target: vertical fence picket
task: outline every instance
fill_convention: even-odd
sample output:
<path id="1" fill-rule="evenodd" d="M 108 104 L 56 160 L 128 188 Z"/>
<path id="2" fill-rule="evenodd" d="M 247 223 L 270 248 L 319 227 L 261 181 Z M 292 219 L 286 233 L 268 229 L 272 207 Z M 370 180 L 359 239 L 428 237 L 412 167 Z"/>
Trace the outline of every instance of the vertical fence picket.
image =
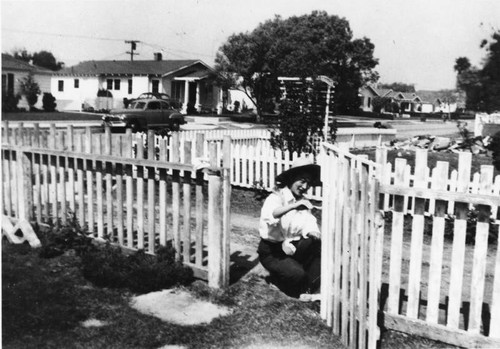
<path id="1" fill-rule="evenodd" d="M 52 223 L 56 224 L 58 216 L 58 197 L 57 188 L 58 184 L 57 177 L 57 156 L 49 156 L 50 160 L 50 183 L 51 181 L 50 190 L 50 200 L 52 207 L 52 213 L 51 211 L 52 219 Z M 56 129 L 55 124 L 51 124 L 50 126 L 49 143 L 49 148 L 53 151 L 56 147 L 56 139 L 57 133 Z"/>
<path id="2" fill-rule="evenodd" d="M 394 206 L 392 218 L 392 227 L 390 255 L 389 286 L 388 312 L 392 314 L 399 314 L 401 279 L 402 253 L 403 243 L 404 217 L 404 209 L 403 205 L 404 201 L 404 197 L 399 195 L 394 195 Z M 400 186 L 404 184 L 405 180 L 406 160 L 398 158 L 395 164 L 395 176 L 394 183 L 396 186 Z"/>
<path id="3" fill-rule="evenodd" d="M 12 206 L 11 177 L 12 171 L 11 173 L 12 153 L 9 149 L 2 151 L 3 167 L 3 185 L 4 207 L 4 211 L 10 218 L 12 215 Z M 10 136 L 10 129 L 8 121 L 4 121 L 4 141 L 9 145 L 11 141 Z"/>
<path id="4" fill-rule="evenodd" d="M 425 199 L 416 197 L 414 200 L 412 227 L 411 241 L 410 260 L 408 280 L 408 298 L 407 311 L 406 315 L 411 318 L 418 318 L 419 313 L 420 299 L 421 268 L 422 264 L 423 242 L 425 218 Z M 427 166 L 427 150 L 417 150 L 416 155 L 414 173 L 414 182 L 413 186 L 416 188 L 426 188 L 426 181 L 425 172 L 420 169 Z"/>
<path id="5" fill-rule="evenodd" d="M 359 273 L 359 296 L 357 314 L 358 324 L 359 328 L 358 333 L 358 344 L 360 348 L 366 348 L 366 337 L 367 323 L 366 319 L 367 315 L 367 293 L 368 271 L 366 267 L 367 265 L 368 242 L 367 238 L 369 229 L 368 222 L 369 209 L 368 208 L 368 189 L 367 185 L 368 179 L 368 171 L 367 167 L 363 165 L 360 169 L 360 182 L 359 187 L 360 193 L 359 198 L 359 208 L 360 212 L 358 221 L 359 233 L 359 263 L 358 267 Z"/>
<path id="6" fill-rule="evenodd" d="M 382 267 L 384 251 L 383 248 L 384 221 L 382 215 L 378 212 L 380 204 L 379 199 L 379 182 L 373 178 L 370 182 L 370 196 L 371 200 L 370 211 L 370 243 L 369 292 L 369 320 L 368 331 L 369 335 L 368 342 L 368 348 L 376 348 L 380 333 L 378 326 L 378 314 L 379 310 L 381 287 Z"/>
<path id="7" fill-rule="evenodd" d="M 57 156 L 57 166 L 59 173 L 59 186 L 60 190 L 58 190 L 59 197 L 61 204 L 61 209 L 60 218 L 62 223 L 65 224 L 67 221 L 67 198 L 66 171 L 68 166 L 67 161 L 67 157 Z M 62 129 L 58 136 L 57 147 L 59 150 L 64 151 L 65 149 L 65 135 Z"/>
<path id="8" fill-rule="evenodd" d="M 76 166 L 74 158 L 70 157 L 66 157 L 65 161 L 68 165 L 67 164 L 68 188 L 67 193 L 69 201 L 69 209 L 71 214 L 75 214 L 76 206 L 75 195 L 76 197 L 75 190 L 75 170 Z M 74 130 L 72 125 L 67 126 L 67 148 L 70 153 L 74 153 L 75 149 Z"/>
<path id="9" fill-rule="evenodd" d="M 476 209 L 478 213 L 476 228 L 474 252 L 473 259 L 471 289 L 470 308 L 469 327 L 468 331 L 471 333 L 479 333 L 481 325 L 483 303 L 486 271 L 486 259 L 488 248 L 489 223 L 491 212 L 491 206 L 481 205 L 477 205 Z M 490 194 L 493 180 L 493 166 L 482 165 L 481 169 L 479 185 L 479 194 Z"/>
<path id="10" fill-rule="evenodd" d="M 113 213 L 114 214 L 113 206 L 114 202 L 113 197 L 113 163 L 106 161 L 103 165 L 103 170 L 105 178 L 105 183 L 106 191 L 105 189 L 106 205 L 106 232 L 113 242 L 116 240 L 116 236 L 114 236 Z M 108 155 L 108 156 L 112 154 L 112 138 L 110 126 L 106 126 L 104 136 L 104 155 Z"/>
<path id="11" fill-rule="evenodd" d="M 133 205 L 134 199 L 134 188 L 133 169 L 133 165 L 126 165 L 125 168 L 126 184 L 125 182 L 126 200 L 126 221 L 127 247 L 132 248 L 134 245 L 134 209 Z M 133 147 L 132 130 L 129 128 L 127 128 L 122 146 L 123 147 L 122 154 L 125 158 L 133 158 Z"/>
<path id="12" fill-rule="evenodd" d="M 137 208 L 137 249 L 144 249 L 144 185 L 144 178 L 146 170 L 143 166 L 137 166 L 136 188 Z M 136 159 L 144 159 L 144 143 L 142 138 L 136 138 Z"/>
<path id="13" fill-rule="evenodd" d="M 124 190 L 123 181 L 124 167 L 119 161 L 115 165 L 116 196 L 116 220 L 115 220 L 118 243 L 123 246 L 125 245 L 124 228 L 124 215 L 123 196 Z M 112 137 L 112 146 L 113 152 L 115 156 L 120 157 L 125 156 L 122 153 L 122 136 Z"/>
<path id="14" fill-rule="evenodd" d="M 163 169 L 160 169 L 159 174 L 159 242 L 161 246 L 165 246 L 167 241 L 167 171 Z M 164 138 L 160 142 L 160 149 L 159 162 L 167 162 L 167 142 Z"/>
<path id="15" fill-rule="evenodd" d="M 203 247 L 204 243 L 203 232 L 204 228 L 203 219 L 204 210 L 203 205 L 203 200 L 204 198 L 203 193 L 204 173 L 199 169 L 196 173 L 195 206 L 196 218 L 195 241 L 195 264 L 201 266 L 203 261 Z M 196 138 L 195 157 L 199 159 L 203 157 L 205 138 L 203 133 L 196 134 Z"/>
<path id="16" fill-rule="evenodd" d="M 173 221 L 172 225 L 174 240 L 174 244 L 176 252 L 176 256 L 179 261 L 181 258 L 181 243 L 180 220 L 180 170 L 173 170 L 172 177 L 172 219 Z M 173 133 L 171 140 L 171 156 L 172 154 L 171 162 L 180 162 L 180 152 L 179 133 Z"/>
<path id="17" fill-rule="evenodd" d="M 350 225 L 349 229 L 350 231 L 348 244 L 349 244 L 350 265 L 349 294 L 349 343 L 351 348 L 353 348 L 358 339 L 357 332 L 356 311 L 358 303 L 358 269 L 359 247 L 359 195 L 359 172 L 357 168 L 351 164 L 351 192 L 349 205 Z"/>
<path id="18" fill-rule="evenodd" d="M 490 323 L 490 336 L 494 338 L 500 338 L 500 332 L 498 331 L 492 330 L 491 323 L 494 326 L 500 322 L 500 234 L 497 238 L 497 248 L 495 261 L 494 268 L 495 268 L 494 275 L 494 281 L 492 294 L 491 309 L 490 314 L 491 312 Z"/>
<path id="19" fill-rule="evenodd" d="M 85 163 L 86 174 L 87 204 L 88 228 L 91 233 L 94 233 L 95 226 L 94 225 L 94 190 L 93 181 L 94 164 L 92 160 L 86 160 Z M 86 127 L 85 136 L 85 152 L 88 154 L 93 154 L 92 141 L 92 135 L 90 127 Z"/>
<path id="20" fill-rule="evenodd" d="M 349 280 L 350 260 L 349 256 L 350 250 L 349 244 L 350 236 L 351 212 L 349 211 L 350 189 L 351 185 L 350 178 L 350 168 L 348 160 L 342 155 L 343 166 L 342 171 L 343 185 L 344 187 L 343 192 L 345 196 L 345 204 L 342 209 L 342 235 L 341 239 L 342 243 L 342 259 L 341 263 L 342 267 L 341 271 L 342 277 L 341 285 L 342 285 L 340 298 L 341 298 L 340 332 L 344 344 L 348 346 L 348 329 L 349 321 L 348 323 L 349 300 L 348 286 Z"/>
<path id="21" fill-rule="evenodd" d="M 442 269 L 444 241 L 445 217 L 447 206 L 446 201 L 440 200 L 435 200 L 435 211 L 433 219 L 430 262 L 429 271 L 428 294 L 426 321 L 430 323 L 438 323 L 441 288 Z M 431 189 L 438 190 L 445 190 L 448 176 L 448 162 L 438 162 L 434 170 L 432 180 L 432 185 Z"/>
<path id="22" fill-rule="evenodd" d="M 148 199 L 148 215 L 147 219 L 148 225 L 148 251 L 152 253 L 155 251 L 155 241 L 156 231 L 155 226 L 156 222 L 155 205 L 156 186 L 155 179 L 155 167 L 147 167 L 148 179 L 148 187 L 147 191 Z M 156 157 L 155 140 L 154 130 L 149 130 L 147 135 L 148 143 L 148 160 L 155 160 Z"/>
<path id="23" fill-rule="evenodd" d="M 183 180 L 182 193 L 183 191 L 183 217 L 182 242 L 183 260 L 186 262 L 190 262 L 191 258 L 191 191 L 191 171 L 184 171 Z M 186 164 L 191 164 L 192 160 L 191 156 L 192 152 L 192 141 L 185 141 L 183 145 L 184 153 L 184 158 L 183 162 Z"/>
<path id="24" fill-rule="evenodd" d="M 454 328 L 459 328 L 459 319 L 462 300 L 463 275 L 465 255 L 465 249 L 467 225 L 468 213 L 468 204 L 456 202 L 454 206 L 455 210 L 455 217 L 453 238 L 452 253 L 450 266 L 451 270 L 450 273 L 449 296 L 447 314 L 447 326 Z M 470 181 L 472 153 L 461 152 L 459 156 L 458 170 L 456 192 L 468 193 L 468 185 Z"/>

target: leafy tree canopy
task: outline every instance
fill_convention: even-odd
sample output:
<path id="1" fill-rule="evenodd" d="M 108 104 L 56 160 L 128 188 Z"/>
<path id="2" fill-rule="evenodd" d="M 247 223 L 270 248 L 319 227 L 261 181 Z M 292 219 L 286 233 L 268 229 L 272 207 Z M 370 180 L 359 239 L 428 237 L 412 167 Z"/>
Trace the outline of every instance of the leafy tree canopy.
<path id="1" fill-rule="evenodd" d="M 399 92 L 412 93 L 416 92 L 414 84 L 407 84 L 399 82 L 393 82 L 395 83 L 387 84 L 379 84 L 380 88 L 387 89 L 391 89 L 391 90 Z"/>
<path id="2" fill-rule="evenodd" d="M 500 31 L 497 31 L 492 34 L 491 39 L 482 41 L 480 47 L 486 49 L 486 58 L 482 67 L 483 68 L 473 67 L 467 57 L 460 57 L 456 59 L 454 68 L 457 73 L 457 87 L 465 91 L 466 95 L 466 104 L 468 109 L 489 112 L 500 111 Z"/>
<path id="3" fill-rule="evenodd" d="M 244 91 L 256 103 L 259 115 L 263 112 L 266 99 L 279 97 L 280 93 L 277 77 L 282 76 L 305 78 L 309 77 L 314 78 L 320 75 L 325 75 L 333 79 L 336 83 L 334 103 L 337 112 L 346 112 L 359 107 L 358 88 L 368 81 L 377 81 L 378 75 L 373 70 L 379 62 L 373 57 L 374 45 L 367 38 L 353 39 L 352 32 L 346 19 L 320 11 L 315 11 L 308 15 L 295 16 L 285 19 L 278 16 L 261 24 L 251 32 L 242 33 L 231 35 L 225 44 L 220 47 L 216 59 L 216 70 L 219 74 L 219 85 L 226 87 L 237 87 Z"/>
<path id="4" fill-rule="evenodd" d="M 64 67 L 64 62 L 58 62 L 52 53 L 44 50 L 38 52 L 30 53 L 24 48 L 22 49 L 17 49 L 13 52 L 13 56 L 18 59 L 22 60 L 26 62 L 32 62 L 34 65 L 56 71 Z"/>

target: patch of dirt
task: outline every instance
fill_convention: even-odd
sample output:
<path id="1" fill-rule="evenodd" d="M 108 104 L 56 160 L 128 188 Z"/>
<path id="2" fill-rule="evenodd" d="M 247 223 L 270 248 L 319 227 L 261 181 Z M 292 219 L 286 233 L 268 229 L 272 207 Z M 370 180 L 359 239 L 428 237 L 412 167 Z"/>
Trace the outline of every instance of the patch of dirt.
<path id="1" fill-rule="evenodd" d="M 131 306 L 142 313 L 157 317 L 164 321 L 180 325 L 195 325 L 209 323 L 214 319 L 218 317 L 227 315 L 231 313 L 231 309 L 227 307 L 213 304 L 213 303 L 195 298 L 189 293 L 183 290 L 175 289 L 159 291 L 135 297 L 131 301 Z"/>

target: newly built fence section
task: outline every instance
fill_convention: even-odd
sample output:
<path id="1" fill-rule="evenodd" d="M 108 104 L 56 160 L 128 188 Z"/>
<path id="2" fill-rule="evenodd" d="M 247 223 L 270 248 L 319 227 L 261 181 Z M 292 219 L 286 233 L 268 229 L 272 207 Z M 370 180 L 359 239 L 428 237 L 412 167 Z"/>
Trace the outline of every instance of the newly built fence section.
<path id="1" fill-rule="evenodd" d="M 378 325 L 464 347 L 500 347 L 500 332 L 498 326 L 500 315 L 500 256 L 497 213 L 500 200 L 498 189 L 499 176 L 494 177 L 493 166 L 482 165 L 478 174 L 471 174 L 471 154 L 461 154 L 457 171 L 450 171 L 448 162 L 437 162 L 436 167 L 429 170 L 426 150 L 416 151 L 415 167 L 408 167 L 406 159 L 395 159 L 395 167 L 387 163 L 386 150 L 380 150 L 377 156 L 378 164 L 369 162 L 363 157 L 355 156 L 332 146 L 324 145 L 326 152 L 321 156 L 323 175 L 323 226 L 322 315 L 351 348 L 363 348 L 366 340 L 371 348 L 375 348 L 377 327 L 373 322 L 373 312 L 381 311 L 384 315 Z M 377 209 L 385 218 L 379 222 L 367 206 L 372 209 L 377 204 Z M 366 312 L 366 326 L 362 321 Z M 377 311 L 372 307 L 377 302 Z"/>
<path id="2" fill-rule="evenodd" d="M 218 155 L 215 145 L 209 146 L 208 161 L 202 168 L 193 166 L 190 156 L 192 143 L 188 141 L 180 143 L 176 134 L 171 138 L 168 151 L 166 141 L 159 142 L 159 150 L 152 146 L 145 149 L 141 138 L 137 139 L 130 131 L 121 135 L 112 135 L 108 128 L 105 133 L 92 133 L 89 127 L 83 132 L 74 132 L 73 128 L 59 129 L 53 126 L 48 130 L 38 128 L 26 129 L 21 126 L 13 129 L 4 123 L 2 145 L 3 191 L 3 214 L 13 218 L 32 220 L 42 223 L 66 222 L 70 214 L 74 214 L 80 224 L 96 238 L 108 238 L 111 242 L 130 249 L 144 249 L 153 254 L 158 247 L 171 241 L 176 249 L 178 258 L 194 269 L 195 275 L 209 280 L 209 285 L 216 287 L 227 285 L 229 280 L 229 205 L 230 195 L 229 168 L 221 166 L 220 158 L 229 163 L 229 142 L 221 147 L 225 154 Z M 154 144 L 154 135 L 151 131 L 148 136 L 148 144 Z M 181 163 L 179 156 L 181 146 L 186 156 Z"/>

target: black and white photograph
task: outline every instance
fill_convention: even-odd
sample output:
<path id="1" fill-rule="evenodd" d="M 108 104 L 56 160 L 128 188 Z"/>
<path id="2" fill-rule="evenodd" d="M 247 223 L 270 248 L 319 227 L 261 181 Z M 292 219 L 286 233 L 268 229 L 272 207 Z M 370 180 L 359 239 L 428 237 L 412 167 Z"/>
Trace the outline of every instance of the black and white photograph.
<path id="1" fill-rule="evenodd" d="M 496 0 L 266 0 L 0 0 L 2 93 L 0 179 L 2 247 L 1 346 L 8 349 L 44 348 L 259 349 L 319 349 L 500 348 L 500 2 Z"/>

